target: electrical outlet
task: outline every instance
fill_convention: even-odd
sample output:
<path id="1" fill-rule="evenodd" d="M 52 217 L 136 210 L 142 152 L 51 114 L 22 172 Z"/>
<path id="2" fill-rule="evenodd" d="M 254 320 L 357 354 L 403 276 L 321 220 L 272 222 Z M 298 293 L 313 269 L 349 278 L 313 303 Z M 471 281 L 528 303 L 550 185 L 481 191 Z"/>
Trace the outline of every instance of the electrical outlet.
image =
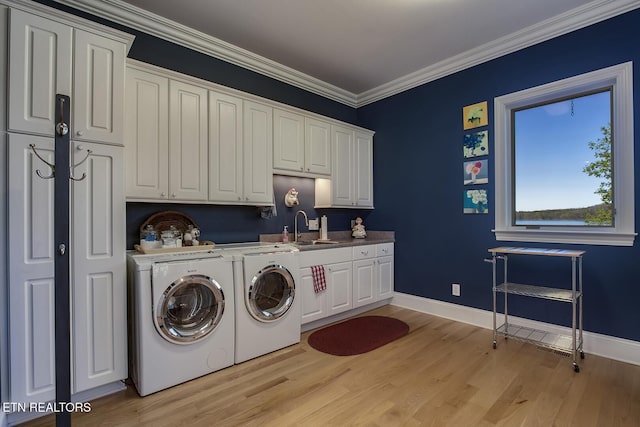
<path id="1" fill-rule="evenodd" d="M 316 217 L 316 219 L 309 219 L 308 222 L 309 225 L 308 228 L 310 231 L 317 230 L 319 230 L 319 221 Z"/>
<path id="2" fill-rule="evenodd" d="M 456 283 L 452 283 L 452 295 L 455 296 L 460 296 L 461 289 L 461 285 Z"/>

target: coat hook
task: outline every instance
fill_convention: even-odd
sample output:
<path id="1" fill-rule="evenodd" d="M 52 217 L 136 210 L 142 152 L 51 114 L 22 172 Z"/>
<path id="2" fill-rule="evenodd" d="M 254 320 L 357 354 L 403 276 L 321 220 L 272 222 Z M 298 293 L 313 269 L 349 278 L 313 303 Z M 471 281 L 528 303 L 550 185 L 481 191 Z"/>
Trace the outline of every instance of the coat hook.
<path id="1" fill-rule="evenodd" d="M 89 157 L 92 153 L 92 150 L 88 149 L 86 151 L 86 155 L 84 159 L 70 167 L 70 179 L 77 182 L 77 181 L 81 181 L 85 179 L 86 178 L 86 174 L 84 171 L 80 178 L 77 178 L 73 176 L 73 170 L 79 166 L 87 161 Z M 78 149 L 82 149 L 82 146 L 79 146 Z"/>
<path id="2" fill-rule="evenodd" d="M 45 176 L 41 173 L 39 169 L 36 169 L 36 173 L 40 178 L 45 179 L 51 179 L 55 177 L 55 165 L 50 163 L 43 158 L 36 150 L 36 148 L 34 144 L 29 144 L 29 146 L 38 159 L 39 159 L 51 168 L 51 174 L 47 176 Z"/>

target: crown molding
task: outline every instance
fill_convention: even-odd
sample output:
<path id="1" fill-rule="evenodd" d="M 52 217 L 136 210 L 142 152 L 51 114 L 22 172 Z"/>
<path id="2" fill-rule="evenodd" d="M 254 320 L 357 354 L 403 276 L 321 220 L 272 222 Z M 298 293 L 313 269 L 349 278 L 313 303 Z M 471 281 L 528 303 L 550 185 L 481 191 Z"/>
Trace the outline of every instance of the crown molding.
<path id="1" fill-rule="evenodd" d="M 57 2 L 129 27 L 239 66 L 355 108 L 357 95 L 291 68 L 201 32 L 119 0 L 56 0 Z"/>
<path id="2" fill-rule="evenodd" d="M 356 105 L 360 107 L 463 70 L 551 39 L 588 26 L 638 8 L 640 4 L 640 0 L 596 0 L 589 3 L 511 34 L 462 53 L 362 93 L 357 96 Z"/>
<path id="3" fill-rule="evenodd" d="M 357 108 L 499 57 L 627 12 L 640 7 L 640 0 L 595 0 L 587 4 L 440 62 L 361 93 L 355 94 L 291 68 L 170 20 L 151 13 L 119 0 L 56 0 L 57 2 L 104 18 L 242 67 L 352 107 Z M 11 2 L 16 0 L 2 0 Z"/>

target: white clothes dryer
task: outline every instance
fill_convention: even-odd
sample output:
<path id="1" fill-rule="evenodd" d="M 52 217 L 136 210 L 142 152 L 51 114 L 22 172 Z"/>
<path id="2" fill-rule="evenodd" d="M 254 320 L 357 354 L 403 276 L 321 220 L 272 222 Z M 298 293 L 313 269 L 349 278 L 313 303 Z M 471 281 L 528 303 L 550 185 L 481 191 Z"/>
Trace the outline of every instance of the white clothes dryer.
<path id="1" fill-rule="evenodd" d="M 299 276 L 298 249 L 285 245 L 273 245 L 242 249 L 234 260 L 234 274 L 236 281 L 236 337 L 235 362 L 240 363 L 294 344 L 300 342 L 301 327 L 300 296 L 295 292 Z"/>
<path id="2" fill-rule="evenodd" d="M 206 253 L 185 253 L 161 255 L 128 255 L 129 287 L 129 313 L 130 375 L 140 395 L 144 396 L 233 365 L 235 352 L 235 317 L 233 265 L 233 257 L 224 255 L 219 250 Z"/>

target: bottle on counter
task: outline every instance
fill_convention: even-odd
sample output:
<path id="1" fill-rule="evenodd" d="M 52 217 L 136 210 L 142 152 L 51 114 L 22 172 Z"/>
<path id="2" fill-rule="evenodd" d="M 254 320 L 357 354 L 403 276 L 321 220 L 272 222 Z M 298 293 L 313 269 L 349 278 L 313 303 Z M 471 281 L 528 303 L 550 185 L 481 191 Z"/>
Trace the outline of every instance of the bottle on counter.
<path id="1" fill-rule="evenodd" d="M 289 242 L 289 239 L 288 226 L 285 225 L 282 234 L 282 242 L 285 243 Z"/>
<path id="2" fill-rule="evenodd" d="M 193 234 L 192 236 L 193 226 L 189 225 L 187 230 L 185 232 L 183 238 L 183 245 L 186 246 L 192 246 L 193 244 Z"/>

